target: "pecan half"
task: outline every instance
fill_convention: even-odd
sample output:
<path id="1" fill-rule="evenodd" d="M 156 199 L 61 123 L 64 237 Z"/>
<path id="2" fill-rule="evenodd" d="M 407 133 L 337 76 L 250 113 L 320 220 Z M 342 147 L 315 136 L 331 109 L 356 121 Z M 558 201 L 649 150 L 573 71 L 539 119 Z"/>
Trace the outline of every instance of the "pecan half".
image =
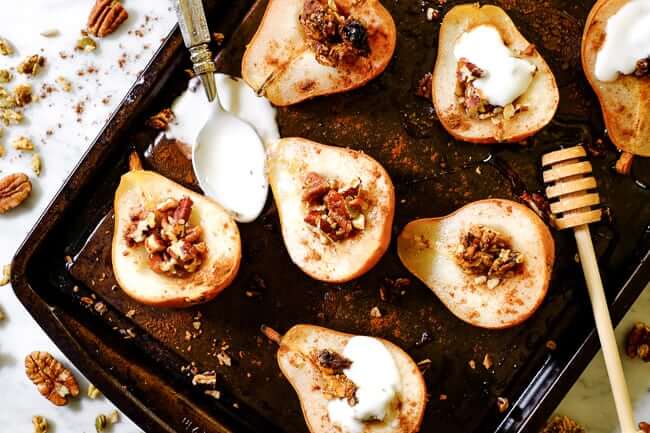
<path id="1" fill-rule="evenodd" d="M 70 371 L 66 368 L 50 354 L 46 352 L 34 351 L 25 358 L 25 367 L 26 373 L 29 378 L 37 387 L 40 393 L 55 405 L 60 406 L 66 405 L 70 397 L 76 397 L 79 393 L 79 388 L 75 378 Z"/>
<path id="2" fill-rule="evenodd" d="M 20 205 L 30 195 L 32 188 L 29 178 L 24 173 L 16 173 L 7 176 L 0 179 L 0 214 L 4 213 Z"/>
<path id="3" fill-rule="evenodd" d="M 87 25 L 88 32 L 98 37 L 105 37 L 116 31 L 119 26 L 128 18 L 128 13 L 123 7 L 121 3 L 117 0 L 97 0 L 90 13 Z"/>

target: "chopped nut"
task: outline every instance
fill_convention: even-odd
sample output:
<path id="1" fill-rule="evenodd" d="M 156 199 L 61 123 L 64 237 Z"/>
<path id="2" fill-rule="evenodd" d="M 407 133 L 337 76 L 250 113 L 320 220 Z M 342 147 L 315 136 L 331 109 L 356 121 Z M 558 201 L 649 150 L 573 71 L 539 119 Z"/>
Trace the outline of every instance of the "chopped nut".
<path id="1" fill-rule="evenodd" d="M 59 36 L 60 33 L 59 30 L 55 29 L 47 29 L 43 31 L 39 34 L 42 36 L 50 38 L 51 37 L 55 37 Z"/>
<path id="2" fill-rule="evenodd" d="M 106 429 L 107 425 L 107 419 L 105 415 L 101 414 L 97 416 L 95 420 L 95 424 L 96 432 L 99 433 L 103 432 Z"/>
<path id="3" fill-rule="evenodd" d="M 573 420 L 565 416 L 561 416 L 557 415 L 550 420 L 543 429 L 541 433 L 587 433 L 584 429 Z"/>
<path id="4" fill-rule="evenodd" d="M 97 45 L 96 41 L 87 35 L 82 33 L 82 35 L 77 41 L 75 46 L 75 50 L 79 51 L 90 52 L 97 50 Z"/>
<path id="5" fill-rule="evenodd" d="M 9 42 L 9 41 L 3 38 L 0 38 L 0 55 L 8 56 L 13 54 L 14 51 L 12 46 Z"/>
<path id="6" fill-rule="evenodd" d="M 30 84 L 22 83 L 15 86 L 14 91 L 14 96 L 15 102 L 17 106 L 22 107 L 32 102 L 32 88 Z"/>
<path id="7" fill-rule="evenodd" d="M 491 355 L 488 353 L 485 354 L 485 355 L 482 363 L 486 370 L 487 369 L 491 369 L 493 365 L 493 361 Z"/>
<path id="8" fill-rule="evenodd" d="M 14 107 L 16 103 L 15 98 L 11 93 L 4 89 L 5 88 L 0 87 L 0 108 L 5 109 L 9 109 Z"/>
<path id="9" fill-rule="evenodd" d="M 168 126 L 175 118 L 174 114 L 170 108 L 165 108 L 155 115 L 148 119 L 147 124 L 151 127 L 158 130 L 166 130 Z"/>
<path id="10" fill-rule="evenodd" d="M 634 358 L 638 357 L 645 362 L 650 362 L 650 326 L 640 322 L 635 324 L 628 334 L 626 342 L 626 353 L 630 358 Z"/>
<path id="11" fill-rule="evenodd" d="M 448 396 L 445 394 L 440 394 L 439 396 L 439 400 L 442 401 L 444 401 L 448 399 Z"/>
<path id="12" fill-rule="evenodd" d="M 219 365 L 224 366 L 231 367 L 232 363 L 231 357 L 224 351 L 222 350 L 221 352 L 217 353 L 217 359 L 219 363 Z"/>
<path id="13" fill-rule="evenodd" d="M 2 267 L 2 272 L 0 275 L 0 287 L 6 285 L 10 282 L 11 278 L 11 264 L 7 264 Z"/>
<path id="14" fill-rule="evenodd" d="M 5 84 L 11 81 L 12 77 L 12 75 L 10 71 L 6 69 L 0 69 L 0 84 Z"/>
<path id="15" fill-rule="evenodd" d="M 115 410 L 111 412 L 108 417 L 108 421 L 111 425 L 119 422 L 119 412 L 118 412 Z"/>
<path id="16" fill-rule="evenodd" d="M 490 278 L 488 279 L 486 284 L 487 288 L 491 290 L 496 288 L 499 284 L 500 283 L 500 279 L 496 277 L 494 278 Z"/>
<path id="17" fill-rule="evenodd" d="M 89 33 L 102 38 L 111 34 L 128 18 L 128 13 L 123 7 L 119 0 L 97 0 L 91 11 L 88 19 L 87 28 Z"/>
<path id="18" fill-rule="evenodd" d="M 0 214 L 4 213 L 20 205 L 30 195 L 32 188 L 29 178 L 24 173 L 15 173 L 0 179 Z"/>
<path id="19" fill-rule="evenodd" d="M 197 385 L 216 385 L 216 371 L 207 371 L 200 374 L 195 374 L 192 379 L 192 384 L 196 386 Z"/>
<path id="20" fill-rule="evenodd" d="M 48 423 L 46 418 L 37 415 L 32 417 L 32 422 L 34 430 L 34 433 L 47 433 L 48 431 Z"/>
<path id="21" fill-rule="evenodd" d="M 634 160 L 634 154 L 627 152 L 622 152 L 619 158 L 616 162 L 615 167 L 616 172 L 622 175 L 629 175 L 631 172 Z"/>
<path id="22" fill-rule="evenodd" d="M 469 366 L 472 370 L 476 369 L 476 362 L 474 360 L 470 360 L 468 363 Z"/>
<path id="23" fill-rule="evenodd" d="M 40 155 L 36 152 L 32 157 L 31 166 L 32 164 L 32 169 L 34 173 L 36 176 L 40 176 L 42 167 Z"/>
<path id="24" fill-rule="evenodd" d="M 379 308 L 375 306 L 375 307 L 372 308 L 370 312 L 370 316 L 374 318 L 378 318 L 382 317 L 382 314 Z"/>
<path id="25" fill-rule="evenodd" d="M 223 43 L 225 39 L 225 35 L 223 33 L 217 32 L 213 32 L 212 35 L 212 37 L 215 42 L 217 46 L 221 46 Z"/>
<path id="26" fill-rule="evenodd" d="M 426 17 L 428 21 L 431 21 L 436 20 L 440 17 L 440 13 L 439 10 L 429 7 L 426 11 Z"/>
<path id="27" fill-rule="evenodd" d="M 5 126 L 13 124 L 17 124 L 21 123 L 24 117 L 22 113 L 13 110 L 8 108 L 0 108 L 0 118 Z"/>
<path id="28" fill-rule="evenodd" d="M 17 68 L 17 72 L 23 74 L 27 75 L 36 76 L 45 63 L 45 58 L 39 55 L 35 54 L 30 56 L 24 60 L 19 64 Z"/>
<path id="29" fill-rule="evenodd" d="M 552 351 L 553 351 L 557 349 L 557 345 L 555 341 L 553 340 L 548 340 L 546 343 L 546 348 Z"/>
<path id="30" fill-rule="evenodd" d="M 25 368 L 27 376 L 37 387 L 40 393 L 55 405 L 60 406 L 67 404 L 70 397 L 76 397 L 79 393 L 79 387 L 72 373 L 67 369 L 49 353 L 36 351 L 28 355 L 25 359 Z"/>
<path id="31" fill-rule="evenodd" d="M 221 395 L 219 390 L 205 390 L 204 393 L 209 396 L 210 396 L 215 399 L 219 400 Z"/>
<path id="32" fill-rule="evenodd" d="M 13 146 L 16 150 L 25 151 L 33 151 L 34 147 L 33 142 L 29 138 L 24 136 L 20 136 L 12 142 L 12 148 Z"/>
<path id="33" fill-rule="evenodd" d="M 127 311 L 126 316 L 128 318 L 133 318 L 135 316 L 136 312 L 134 309 L 131 309 Z"/>
<path id="34" fill-rule="evenodd" d="M 507 398 L 502 397 L 498 397 L 497 400 L 497 406 L 499 413 L 503 413 L 507 411 L 509 407 L 509 402 Z"/>
<path id="35" fill-rule="evenodd" d="M 66 92 L 70 92 L 72 89 L 72 84 L 69 80 L 62 76 L 60 76 L 56 78 L 56 82 L 60 85 L 62 90 Z"/>
<path id="36" fill-rule="evenodd" d="M 94 399 L 98 398 L 101 394 L 100 390 L 93 385 L 94 384 L 89 384 L 88 391 L 87 389 L 87 394 L 89 398 L 94 400 Z"/>

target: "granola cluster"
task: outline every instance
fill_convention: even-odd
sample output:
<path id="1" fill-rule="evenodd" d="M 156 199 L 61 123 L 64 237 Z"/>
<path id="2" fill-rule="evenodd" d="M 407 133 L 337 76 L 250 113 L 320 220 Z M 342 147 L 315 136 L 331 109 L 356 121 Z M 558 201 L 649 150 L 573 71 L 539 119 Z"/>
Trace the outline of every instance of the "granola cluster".
<path id="1" fill-rule="evenodd" d="M 316 60 L 320 63 L 327 66 L 352 65 L 361 57 L 367 57 L 370 52 L 367 29 L 360 21 L 352 17 L 341 14 L 334 1 L 305 0 L 299 20 L 312 48 L 316 54 Z"/>
<path id="2" fill-rule="evenodd" d="M 520 252 L 514 251 L 508 240 L 497 231 L 487 228 L 482 225 L 473 225 L 466 233 L 462 235 L 455 255 L 456 262 L 466 273 L 477 276 L 474 283 L 481 284 L 486 283 L 489 289 L 496 287 L 502 279 L 510 277 L 521 271 L 524 261 L 524 257 Z"/>
<path id="3" fill-rule="evenodd" d="M 364 230 L 366 224 L 364 212 L 369 208 L 364 191 L 361 187 L 361 180 L 357 178 L 350 186 L 341 188 L 338 181 L 325 178 L 318 173 L 310 172 L 306 177 L 303 187 L 303 199 L 308 207 L 308 213 L 304 220 L 308 224 L 318 229 L 327 236 L 330 240 L 339 241 L 352 237 L 357 233 Z"/>
<path id="4" fill-rule="evenodd" d="M 506 120 L 510 119 L 519 112 L 525 111 L 529 108 L 524 104 L 512 103 L 502 106 L 491 105 L 483 96 L 478 88 L 474 84 L 475 80 L 485 77 L 486 72 L 465 58 L 461 58 L 457 63 L 456 76 L 457 77 L 455 94 L 459 103 L 464 109 L 465 113 L 469 118 L 481 120 L 491 118 L 498 120 L 502 118 Z"/>
<path id="5" fill-rule="evenodd" d="M 323 393 L 328 399 L 338 398 L 347 400 L 348 404 L 352 406 L 356 405 L 358 401 L 356 396 L 357 386 L 344 374 L 344 370 L 350 367 L 353 362 L 348 359 L 333 351 L 325 349 L 318 352 L 313 355 L 314 363 L 318 366 L 321 373 L 322 373 L 320 386 Z"/>
<path id="6" fill-rule="evenodd" d="M 125 239 L 129 247 L 133 248 L 143 246 L 148 254 L 150 267 L 156 272 L 167 275 L 182 277 L 197 271 L 203 262 L 207 254 L 207 247 L 202 238 L 202 227 L 192 225 L 189 220 L 192 211 L 193 201 L 188 197 L 184 197 L 179 200 L 169 198 L 159 203 L 153 211 L 139 211 L 132 215 L 130 224 L 125 233 Z"/>

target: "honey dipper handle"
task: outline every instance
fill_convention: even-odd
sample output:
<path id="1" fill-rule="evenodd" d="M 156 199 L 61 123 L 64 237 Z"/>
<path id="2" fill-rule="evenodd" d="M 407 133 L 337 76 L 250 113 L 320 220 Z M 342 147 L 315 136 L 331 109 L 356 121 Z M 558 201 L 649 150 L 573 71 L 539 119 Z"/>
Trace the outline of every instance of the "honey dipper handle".
<path id="1" fill-rule="evenodd" d="M 617 413 L 622 433 L 637 433 L 635 425 L 631 402 L 623 371 L 622 365 L 610 316 L 594 249 L 588 225 L 582 225 L 574 228 L 575 236 L 581 263 L 584 273 L 593 310 L 597 330 L 600 341 Z"/>

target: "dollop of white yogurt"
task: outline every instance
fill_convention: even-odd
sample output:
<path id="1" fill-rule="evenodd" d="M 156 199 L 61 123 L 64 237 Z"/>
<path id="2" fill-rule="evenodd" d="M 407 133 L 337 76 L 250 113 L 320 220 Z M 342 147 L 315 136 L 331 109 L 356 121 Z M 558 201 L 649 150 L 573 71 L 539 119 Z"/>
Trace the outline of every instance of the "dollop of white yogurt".
<path id="1" fill-rule="evenodd" d="M 536 66 L 526 60 L 515 57 L 509 48 L 505 45 L 499 32 L 494 26 L 486 25 L 480 25 L 461 35 L 454 47 L 454 55 L 458 61 L 463 57 L 486 72 L 484 76 L 473 81 L 473 85 L 478 89 L 489 104 L 496 106 L 504 106 L 511 103 L 524 93 L 530 85 L 536 70 Z"/>
<path id="2" fill-rule="evenodd" d="M 595 75 L 598 80 L 608 82 L 616 80 L 619 73 L 630 74 L 635 70 L 637 61 L 650 57 L 650 0 L 630 0 L 615 14 L 608 19 L 606 26 L 606 34 L 604 43 L 598 52 L 595 65 Z"/>
<path id="3" fill-rule="evenodd" d="M 209 189 L 220 190 L 228 188 L 228 203 L 220 203 L 229 210 L 238 222 L 249 222 L 258 217 L 264 206 L 268 193 L 268 183 L 265 164 L 265 149 L 247 146 L 241 146 L 236 137 L 232 138 L 232 148 L 228 148 L 228 152 L 211 155 L 203 155 L 203 163 L 208 162 L 214 166 L 206 180 L 211 184 Z M 215 74 L 217 89 L 221 103 L 225 110 L 247 122 L 254 128 L 267 149 L 280 138 L 276 119 L 276 110 L 266 98 L 258 96 L 242 79 L 223 74 Z M 171 107 L 175 117 L 164 134 L 167 139 L 175 139 L 191 147 L 195 145 L 200 132 L 210 119 L 210 115 L 212 111 L 210 103 L 205 96 L 200 79 L 196 77 L 189 81 L 187 90 L 174 101 Z M 202 146 L 202 153 L 211 151 L 209 146 Z M 233 178 L 233 173 L 241 173 L 243 177 Z M 227 135 L 229 131 L 220 131 Z"/>
<path id="4" fill-rule="evenodd" d="M 328 413 L 330 421 L 347 433 L 361 433 L 364 428 L 363 422 L 372 420 L 383 421 L 387 416 L 400 389 L 400 375 L 393 357 L 381 341 L 371 337 L 361 336 L 355 336 L 350 339 L 342 354 L 346 358 L 353 362 L 349 368 L 344 370 L 344 374 L 357 386 L 356 396 L 358 403 L 351 407 L 345 399 L 333 399 L 328 404 Z"/>

